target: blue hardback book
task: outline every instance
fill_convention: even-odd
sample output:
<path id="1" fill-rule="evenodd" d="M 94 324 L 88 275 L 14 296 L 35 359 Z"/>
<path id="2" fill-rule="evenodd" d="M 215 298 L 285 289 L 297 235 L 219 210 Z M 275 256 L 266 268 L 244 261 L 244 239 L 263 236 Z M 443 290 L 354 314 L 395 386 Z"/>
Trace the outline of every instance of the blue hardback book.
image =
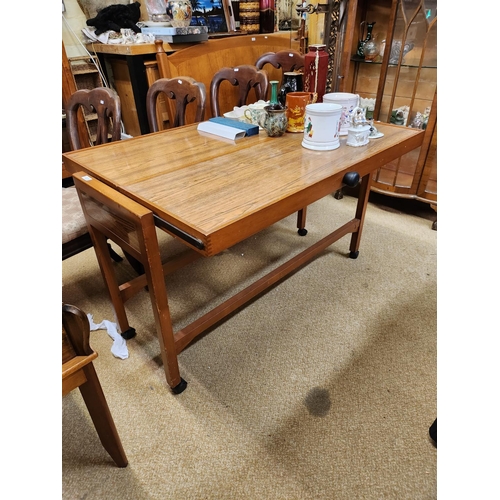
<path id="1" fill-rule="evenodd" d="M 228 118 L 224 117 L 213 117 L 208 119 L 210 121 L 235 128 L 245 131 L 245 136 L 250 136 L 259 134 L 259 126 L 242 122 Z"/>

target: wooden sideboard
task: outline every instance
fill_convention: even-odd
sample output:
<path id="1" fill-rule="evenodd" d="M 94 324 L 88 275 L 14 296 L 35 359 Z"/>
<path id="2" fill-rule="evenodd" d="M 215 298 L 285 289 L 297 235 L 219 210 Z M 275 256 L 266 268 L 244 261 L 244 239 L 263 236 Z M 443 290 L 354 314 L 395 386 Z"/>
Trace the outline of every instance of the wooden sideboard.
<path id="1" fill-rule="evenodd" d="M 208 96 L 212 77 L 219 68 L 247 64 L 254 64 L 258 57 L 264 52 L 281 50 L 290 48 L 298 51 L 299 43 L 294 32 L 283 32 L 271 34 L 241 35 L 222 37 L 195 44 L 171 44 L 164 42 L 164 48 L 168 58 L 168 77 L 179 76 L 190 76 L 205 84 Z M 116 89 L 122 102 L 122 117 L 127 134 L 134 136 L 149 133 L 149 128 L 146 110 L 146 96 L 149 85 L 159 77 L 156 61 L 156 49 L 154 44 L 131 44 L 109 45 L 93 43 L 86 47 L 96 53 L 111 85 Z M 271 67 L 266 69 L 270 74 L 270 78 L 281 78 L 281 72 Z M 210 118 L 210 104 L 208 100 L 205 119 Z"/>

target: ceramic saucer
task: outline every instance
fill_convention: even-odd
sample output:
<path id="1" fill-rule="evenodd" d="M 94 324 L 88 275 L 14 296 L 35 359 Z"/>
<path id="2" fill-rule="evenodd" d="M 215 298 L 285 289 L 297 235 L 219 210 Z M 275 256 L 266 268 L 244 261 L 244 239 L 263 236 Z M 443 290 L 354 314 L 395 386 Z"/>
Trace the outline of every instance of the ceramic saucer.
<path id="1" fill-rule="evenodd" d="M 368 138 L 371 139 L 376 139 L 380 138 L 384 136 L 384 133 L 377 131 L 377 133 L 372 135 L 369 135 Z"/>

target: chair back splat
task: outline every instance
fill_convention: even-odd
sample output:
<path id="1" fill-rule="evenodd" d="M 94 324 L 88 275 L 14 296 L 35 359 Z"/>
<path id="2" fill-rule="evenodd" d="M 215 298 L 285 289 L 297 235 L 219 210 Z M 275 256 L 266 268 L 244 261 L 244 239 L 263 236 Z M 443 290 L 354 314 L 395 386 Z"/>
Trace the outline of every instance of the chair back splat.
<path id="1" fill-rule="evenodd" d="M 150 87 L 147 92 L 146 103 L 149 125 L 152 132 L 157 132 L 159 129 L 158 120 L 156 111 L 158 98 L 162 93 L 169 99 L 175 101 L 175 115 L 173 118 L 171 126 L 176 127 L 181 126 L 186 124 L 186 110 L 188 105 L 193 102 L 196 102 L 196 112 L 194 122 L 201 122 L 204 118 L 206 103 L 206 92 L 205 85 L 200 82 L 196 82 L 193 78 L 185 76 L 171 78 L 161 78 L 155 81 Z"/>
<path id="2" fill-rule="evenodd" d="M 97 128 L 95 140 L 95 145 L 97 145 L 121 139 L 121 105 L 119 97 L 114 90 L 103 87 L 99 87 L 90 90 L 86 89 L 79 90 L 72 94 L 68 100 L 66 111 L 67 125 L 70 143 L 72 150 L 80 149 L 84 147 L 88 147 L 90 144 L 82 145 L 78 134 L 77 117 L 78 112 L 81 106 L 89 113 L 97 113 Z"/>
<path id="3" fill-rule="evenodd" d="M 284 81 L 284 72 L 300 71 L 304 69 L 305 61 L 304 55 L 297 51 L 293 50 L 282 50 L 275 52 L 267 52 L 261 55 L 256 61 L 255 66 L 259 69 L 265 69 L 265 66 L 269 64 L 277 69 L 281 69 L 281 85 Z"/>
<path id="4" fill-rule="evenodd" d="M 219 116 L 228 110 L 221 110 L 219 100 L 220 85 L 224 81 L 228 81 L 231 85 L 239 87 L 238 100 L 235 106 L 242 106 L 246 104 L 251 89 L 254 89 L 257 100 L 264 99 L 265 101 L 269 83 L 268 75 L 265 70 L 261 70 L 252 65 L 242 65 L 231 68 L 226 67 L 219 70 L 212 79 L 210 87 L 211 108 L 212 116 Z"/>

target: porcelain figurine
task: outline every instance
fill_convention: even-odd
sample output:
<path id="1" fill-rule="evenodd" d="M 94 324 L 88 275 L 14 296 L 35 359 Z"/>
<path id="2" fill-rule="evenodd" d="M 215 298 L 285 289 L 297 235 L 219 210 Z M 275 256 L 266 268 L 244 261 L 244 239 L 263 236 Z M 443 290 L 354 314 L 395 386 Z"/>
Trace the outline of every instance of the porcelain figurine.
<path id="1" fill-rule="evenodd" d="M 350 146 L 357 147 L 363 146 L 369 143 L 369 136 L 371 132 L 371 124 L 366 119 L 365 113 L 363 109 L 359 107 L 354 109 L 352 117 L 352 126 L 348 130 L 348 135 L 346 144 Z"/>

